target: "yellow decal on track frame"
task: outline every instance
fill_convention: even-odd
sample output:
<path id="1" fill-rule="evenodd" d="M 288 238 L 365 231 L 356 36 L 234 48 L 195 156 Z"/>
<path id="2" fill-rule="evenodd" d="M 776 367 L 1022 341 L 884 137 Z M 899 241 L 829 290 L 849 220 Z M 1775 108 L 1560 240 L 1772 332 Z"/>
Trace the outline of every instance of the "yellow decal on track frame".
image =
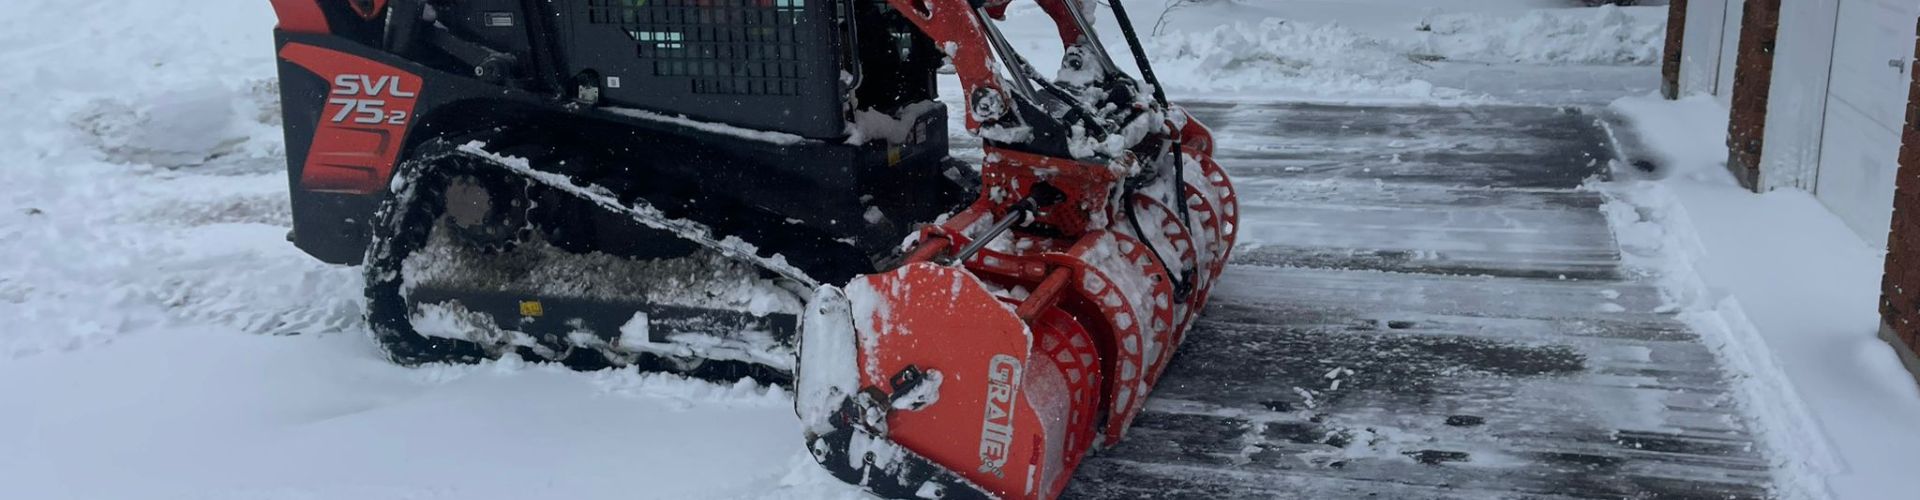
<path id="1" fill-rule="evenodd" d="M 543 316 L 544 312 L 542 303 L 536 300 L 525 300 L 520 302 L 519 308 L 521 316 L 532 317 L 538 317 Z"/>

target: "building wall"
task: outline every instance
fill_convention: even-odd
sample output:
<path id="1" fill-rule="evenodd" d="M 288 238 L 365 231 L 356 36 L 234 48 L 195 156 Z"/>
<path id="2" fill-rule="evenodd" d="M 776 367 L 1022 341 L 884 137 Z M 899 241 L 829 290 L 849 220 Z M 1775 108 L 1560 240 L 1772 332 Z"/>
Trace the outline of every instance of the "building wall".
<path id="1" fill-rule="evenodd" d="M 1916 74 L 1908 86 L 1908 100 L 1896 175 L 1892 223 L 1887 243 L 1888 251 L 1883 277 L 1881 307 L 1883 326 L 1911 353 L 1920 349 L 1920 74 Z M 1920 60 L 1920 40 L 1916 40 L 1914 58 Z"/>
<path id="2" fill-rule="evenodd" d="M 1894 172 L 1912 57 L 1904 47 L 1916 34 L 1913 20 L 1920 15 L 1920 1 L 1899 0 L 1694 0 L 1688 3 L 1681 49 L 1679 78 L 1680 96 L 1710 90 L 1730 111 L 1727 166 L 1743 186 L 1761 192 L 1787 187 L 1811 191 L 1870 245 L 1879 246 L 1885 241 L 1892 203 Z M 1719 35 L 1721 45 L 1714 47 L 1709 34 L 1692 32 L 1699 27 Z M 1716 2 L 1721 8 L 1719 26 L 1712 22 Z"/>
<path id="3" fill-rule="evenodd" d="M 1680 35 L 1679 43 L 1669 40 L 1662 90 L 1669 98 L 1710 92 L 1730 107 L 1729 168 L 1756 192 L 1785 187 L 1810 190 L 1869 243 L 1885 242 L 1887 250 L 1880 303 L 1883 333 L 1902 349 L 1903 357 L 1920 380 L 1920 73 L 1912 69 L 1920 59 L 1920 3 L 1904 0 L 1687 0 L 1671 7 L 1668 36 Z M 1885 89 L 1888 77 L 1896 78 L 1898 89 Z M 1727 42 L 1740 39 L 1730 57 Z M 1731 19 L 1745 26 L 1724 26 Z M 1725 10 L 1741 7 L 1739 16 Z"/>

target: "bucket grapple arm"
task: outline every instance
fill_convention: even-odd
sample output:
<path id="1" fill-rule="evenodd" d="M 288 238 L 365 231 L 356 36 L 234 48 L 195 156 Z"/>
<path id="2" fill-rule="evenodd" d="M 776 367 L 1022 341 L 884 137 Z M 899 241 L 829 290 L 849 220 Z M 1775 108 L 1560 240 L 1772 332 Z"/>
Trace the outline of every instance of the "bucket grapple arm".
<path id="1" fill-rule="evenodd" d="M 1182 110 L 1141 92 L 1141 84 L 1114 68 L 1077 5 L 1067 0 L 1039 0 L 1057 22 L 1069 53 L 1058 78 L 1042 78 L 1001 39 L 991 20 L 1005 5 L 975 5 L 965 0 L 888 0 L 947 51 L 964 88 L 968 128 L 984 139 L 985 159 L 979 198 L 965 210 L 925 228 L 906 246 L 900 266 L 816 291 L 802 322 L 797 403 L 815 458 L 837 477 L 888 497 L 967 498 L 1053 498 L 1063 491 L 1077 464 L 1095 446 L 1117 444 L 1204 303 L 1233 246 L 1237 206 L 1231 183 L 1212 157 L 1212 135 Z"/>

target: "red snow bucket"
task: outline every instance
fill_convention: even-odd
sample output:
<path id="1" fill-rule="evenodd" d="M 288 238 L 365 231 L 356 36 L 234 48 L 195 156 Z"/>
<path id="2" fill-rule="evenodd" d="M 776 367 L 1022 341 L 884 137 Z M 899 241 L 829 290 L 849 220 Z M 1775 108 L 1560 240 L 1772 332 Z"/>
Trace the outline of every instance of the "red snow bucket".
<path id="1" fill-rule="evenodd" d="M 886 273 L 861 277 L 846 287 L 858 341 L 859 384 L 893 393 L 894 403 L 886 421 L 888 439 L 947 468 L 985 490 L 1004 498 L 1055 497 L 1064 488 L 1069 474 L 1092 439 L 1090 420 L 1098 408 L 1098 358 L 1093 344 L 1078 323 L 1057 310 L 1038 318 L 1031 328 L 1017 316 L 1014 305 L 994 296 L 978 278 L 963 269 L 917 262 Z M 926 373 L 933 401 L 911 401 L 892 386 L 896 374 L 911 370 Z"/>
<path id="2" fill-rule="evenodd" d="M 1230 180 L 1210 155 L 1211 135 L 1190 117 L 1178 129 L 1188 142 L 1173 154 L 1143 157 L 1129 153 L 1103 163 L 1058 158 L 988 145 L 980 198 L 974 205 L 925 228 L 904 255 L 907 264 L 886 272 L 858 277 L 843 288 L 823 287 L 810 303 L 801 335 L 797 409 L 808 426 L 809 447 L 817 461 L 842 480 L 891 498 L 1057 498 L 1095 439 L 1118 444 L 1202 308 L 1229 255 L 1237 233 L 1237 202 Z M 1145 178 L 1143 186 L 1125 186 L 1124 172 L 1173 173 Z"/>

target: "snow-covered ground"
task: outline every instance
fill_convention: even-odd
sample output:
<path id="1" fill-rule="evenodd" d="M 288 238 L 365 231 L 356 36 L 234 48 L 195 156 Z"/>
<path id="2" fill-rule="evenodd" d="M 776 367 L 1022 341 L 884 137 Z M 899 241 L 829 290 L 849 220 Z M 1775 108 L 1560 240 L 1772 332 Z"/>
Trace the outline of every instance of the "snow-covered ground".
<path id="1" fill-rule="evenodd" d="M 399 368 L 382 361 L 362 335 L 352 332 L 284 337 L 250 335 L 217 326 L 145 328 L 105 346 L 0 362 L 0 392 L 10 403 L 0 420 L 0 474 L 14 498 L 296 499 L 653 498 L 819 498 L 856 496 L 818 469 L 798 444 L 801 430 L 786 392 L 745 383 L 729 386 L 620 371 L 576 373 L 554 366 L 507 361 L 472 367 Z"/>
<path id="2" fill-rule="evenodd" d="M 1653 172 L 1624 168 L 1621 180 L 1597 186 L 1619 201 L 1610 211 L 1623 246 L 1647 268 L 1663 274 L 1695 328 L 1720 335 L 1725 355 L 1748 376 L 1743 387 L 1787 465 L 1804 483 L 1796 486 L 1819 492 L 1822 480 L 1835 499 L 1912 499 L 1905 458 L 1920 445 L 1914 422 L 1920 422 L 1920 391 L 1890 345 L 1879 338 L 1878 296 L 1884 253 L 1863 241 L 1811 194 L 1790 188 L 1758 196 L 1739 187 L 1725 167 L 1727 110 L 1707 95 L 1675 101 L 1644 97 L 1623 99 L 1611 105 L 1626 124 L 1623 142 L 1639 145 L 1656 167 Z"/>
<path id="3" fill-rule="evenodd" d="M 101 0 L 12 0 L 0 26 L 0 167 L 0 402 L 0 483 L 16 498 L 832 498 L 860 496 L 818 470 L 803 451 L 788 392 L 751 383 L 723 385 L 627 372 L 577 373 L 510 360 L 473 367 L 398 368 L 383 361 L 360 326 L 359 271 L 316 263 L 283 240 L 289 224 L 268 1 L 112 2 Z M 1743 359 L 1754 399 L 1810 492 L 1825 478 L 1837 498 L 1891 498 L 1904 450 L 1920 449 L 1920 395 L 1873 333 L 1878 258 L 1805 195 L 1741 193 L 1716 170 L 1709 103 L 1658 104 L 1628 99 L 1615 109 L 1668 130 L 1642 129 L 1653 147 L 1670 155 L 1667 176 L 1602 185 L 1622 199 L 1617 229 L 1648 268 L 1666 273 L 1702 325 L 1720 325 L 1732 358 Z M 1215 0 L 1173 9 L 1153 34 L 1167 0 L 1129 2 L 1174 98 L 1454 103 L 1553 100 L 1599 102 L 1652 89 L 1664 7 L 1569 9 L 1558 0 Z M 1019 47 L 1044 68 L 1058 57 L 1052 28 L 1024 1 L 1007 27 Z M 1123 43 L 1102 8 L 1107 43 Z"/>
<path id="4" fill-rule="evenodd" d="M 814 467 L 803 450 L 788 394 L 749 383 L 728 387 L 633 372 L 578 373 L 509 361 L 474 367 L 407 369 L 385 363 L 360 325 L 361 279 L 357 269 L 318 264 L 285 241 L 289 220 L 271 32 L 275 19 L 266 1 L 154 2 L 12 1 L 0 22 L 0 106 L 6 110 L 0 136 L 0 256 L 0 467 L 9 498 L 459 498 L 830 498 L 854 493 Z"/>

